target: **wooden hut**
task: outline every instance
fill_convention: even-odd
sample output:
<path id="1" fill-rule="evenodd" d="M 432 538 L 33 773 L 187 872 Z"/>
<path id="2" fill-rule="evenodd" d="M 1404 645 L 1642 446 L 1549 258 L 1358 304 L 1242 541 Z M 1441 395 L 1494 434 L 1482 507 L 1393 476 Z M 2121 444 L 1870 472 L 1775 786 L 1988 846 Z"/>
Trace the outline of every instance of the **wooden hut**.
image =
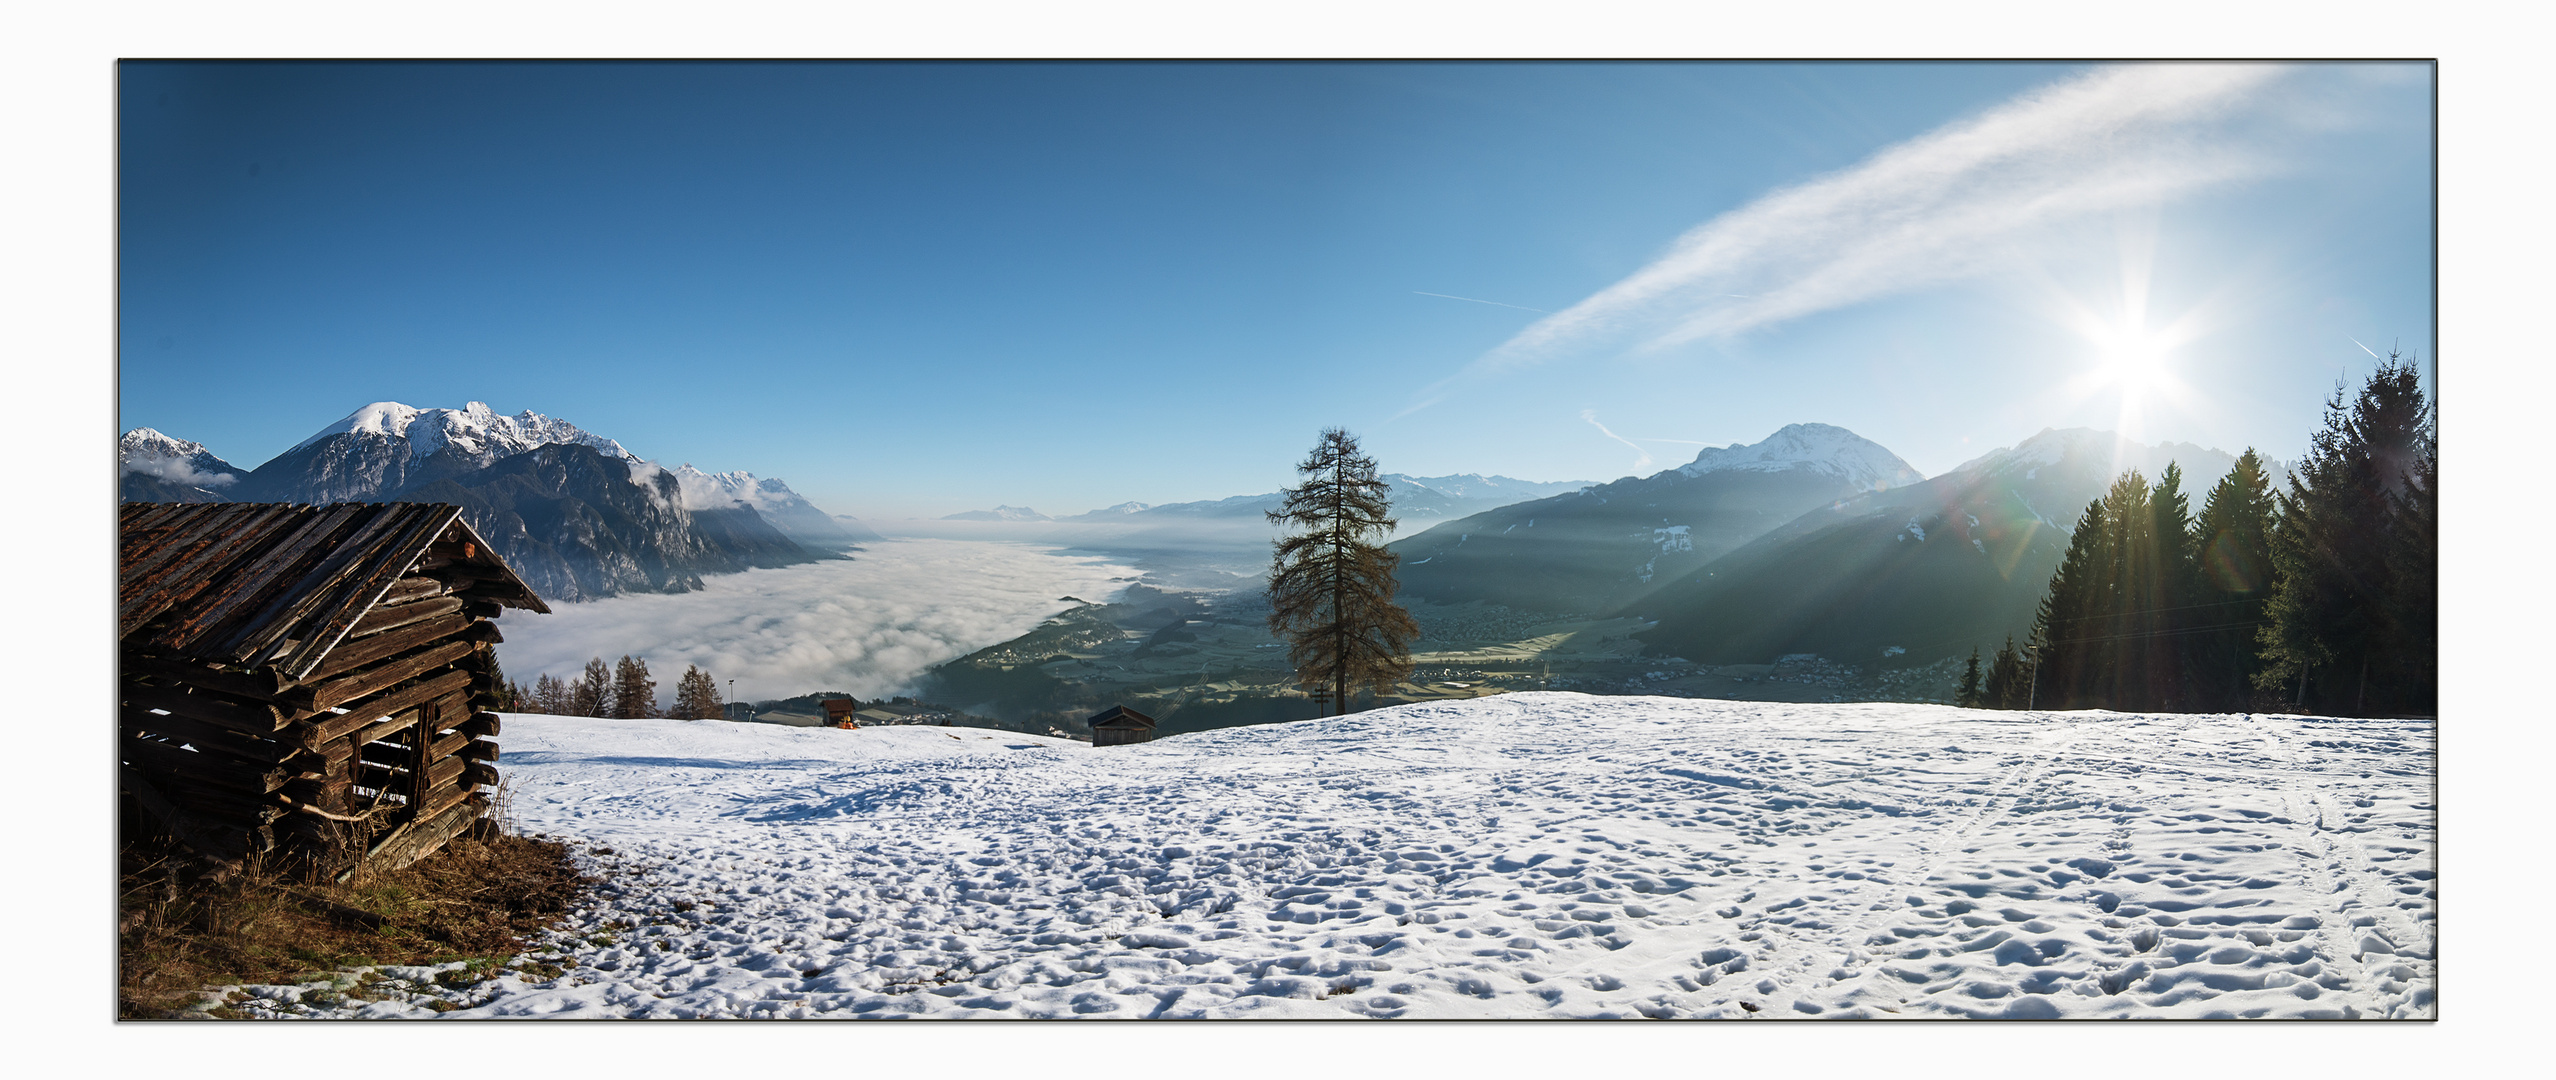
<path id="1" fill-rule="evenodd" d="M 1119 704 L 1092 717 L 1088 722 L 1092 732 L 1092 743 L 1096 747 L 1147 742 L 1154 737 L 1156 722 L 1153 718 Z"/>
<path id="2" fill-rule="evenodd" d="M 395 869 L 435 850 L 479 818 L 498 776 L 492 646 L 501 639 L 490 619 L 503 609 L 550 610 L 461 518 L 459 507 L 443 504 L 134 504 L 122 506 L 118 608 L 121 783 L 128 805 L 203 853 L 224 859 L 277 850 L 344 867 L 358 861 Z"/>
<path id="3" fill-rule="evenodd" d="M 839 729 L 857 729 L 859 725 L 856 718 L 857 702 L 851 699 L 827 699 L 822 702 L 825 709 L 827 722 L 832 726 Z"/>

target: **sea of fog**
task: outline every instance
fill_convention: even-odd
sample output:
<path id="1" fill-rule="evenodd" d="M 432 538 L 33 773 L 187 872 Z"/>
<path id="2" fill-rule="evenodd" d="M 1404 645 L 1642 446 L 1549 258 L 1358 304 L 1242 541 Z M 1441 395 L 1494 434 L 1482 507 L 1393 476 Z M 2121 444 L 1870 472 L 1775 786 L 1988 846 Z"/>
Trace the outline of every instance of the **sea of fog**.
<path id="1" fill-rule="evenodd" d="M 868 544 L 848 560 L 706 578 L 703 591 L 670 595 L 631 595 L 578 604 L 557 604 L 549 616 L 511 610 L 498 620 L 505 637 L 498 654 L 507 677 L 528 687 L 543 673 L 573 680 L 591 657 L 645 659 L 665 701 L 688 663 L 711 673 L 723 696 L 752 701 L 830 690 L 870 697 L 905 692 L 919 674 L 934 664 L 1013 638 L 1072 605 L 1067 596 L 1101 603 L 1115 598 L 1139 572 L 1103 557 L 1030 544 L 906 537 Z"/>

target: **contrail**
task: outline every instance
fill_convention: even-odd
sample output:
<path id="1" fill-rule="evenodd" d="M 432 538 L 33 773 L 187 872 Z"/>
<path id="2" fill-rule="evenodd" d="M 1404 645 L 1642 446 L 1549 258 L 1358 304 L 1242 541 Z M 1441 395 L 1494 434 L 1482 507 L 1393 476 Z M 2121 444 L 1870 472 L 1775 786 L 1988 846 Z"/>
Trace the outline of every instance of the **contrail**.
<path id="1" fill-rule="evenodd" d="M 2385 360 L 2367 346 L 2346 333 L 2347 340 L 2352 340 L 2355 345 L 2360 347 L 2375 359 Z"/>
<path id="2" fill-rule="evenodd" d="M 1435 297 L 1460 300 L 1470 302 L 1504 307 L 1543 314 L 1552 314 L 1544 309 L 1539 309 L 1506 303 L 1414 290 L 1414 294 Z"/>
<path id="3" fill-rule="evenodd" d="M 1597 420 L 1594 409 L 1582 409 L 1581 414 L 1582 419 L 1594 426 L 1607 437 L 1634 449 L 1637 454 L 1637 459 L 1633 467 L 1634 472 L 1638 474 L 1648 470 L 1653 463 L 1651 455 L 1641 446 L 1614 433 L 1603 424 Z"/>

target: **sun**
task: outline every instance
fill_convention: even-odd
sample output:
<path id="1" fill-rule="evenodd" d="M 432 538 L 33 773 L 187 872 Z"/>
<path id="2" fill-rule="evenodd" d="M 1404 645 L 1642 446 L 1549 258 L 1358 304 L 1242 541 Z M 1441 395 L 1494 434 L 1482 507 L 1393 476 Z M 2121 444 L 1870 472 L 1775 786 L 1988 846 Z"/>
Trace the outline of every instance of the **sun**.
<path id="1" fill-rule="evenodd" d="M 2093 335 L 2101 377 L 2130 398 L 2142 398 L 2170 381 L 2168 359 L 2172 344 L 2166 337 L 2135 324 L 2102 328 Z"/>

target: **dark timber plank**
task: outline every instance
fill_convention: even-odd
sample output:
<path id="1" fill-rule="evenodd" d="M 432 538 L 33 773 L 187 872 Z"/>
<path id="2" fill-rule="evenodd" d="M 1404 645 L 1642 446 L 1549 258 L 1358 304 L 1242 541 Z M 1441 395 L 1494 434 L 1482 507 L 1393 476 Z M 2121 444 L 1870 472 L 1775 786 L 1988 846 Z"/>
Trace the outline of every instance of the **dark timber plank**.
<path id="1" fill-rule="evenodd" d="M 126 707 L 142 710 L 162 710 L 175 715 L 259 738 L 272 738 L 285 729 L 287 722 L 282 712 L 270 704 L 229 700 L 205 690 L 189 692 L 183 687 L 142 684 L 128 680 L 120 684 L 120 699 Z"/>
<path id="2" fill-rule="evenodd" d="M 348 713 L 315 722 L 316 739 L 323 742 L 362 731 L 367 725 L 468 687 L 475 676 L 469 671 L 452 671 L 412 684 L 393 688 L 377 698 L 360 700 L 348 706 Z"/>
<path id="3" fill-rule="evenodd" d="M 341 703 L 355 700 L 420 676 L 471 654 L 477 646 L 468 642 L 446 642 L 418 652 L 395 658 L 375 667 L 354 673 L 312 688 L 313 702 L 316 707 L 332 707 Z"/>
<path id="4" fill-rule="evenodd" d="M 402 628 L 424 620 L 461 611 L 465 602 L 458 596 L 443 595 L 401 603 L 386 602 L 375 607 L 353 625 L 330 658 L 335 661 L 337 655 L 361 640 L 385 632 Z"/>
<path id="5" fill-rule="evenodd" d="M 324 682 L 398 654 L 408 652 L 443 638 L 454 637 L 472 625 L 470 617 L 457 612 L 422 621 L 403 628 L 342 645 L 308 676 L 311 682 Z"/>

